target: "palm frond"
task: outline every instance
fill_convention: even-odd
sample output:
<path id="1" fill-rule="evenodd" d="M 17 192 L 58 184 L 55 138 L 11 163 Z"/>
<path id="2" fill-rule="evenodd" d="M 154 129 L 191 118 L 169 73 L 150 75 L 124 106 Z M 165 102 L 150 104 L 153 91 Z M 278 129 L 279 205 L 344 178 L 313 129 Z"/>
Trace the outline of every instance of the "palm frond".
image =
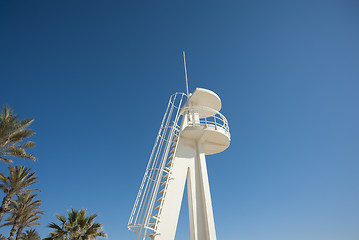
<path id="1" fill-rule="evenodd" d="M 0 174 L 0 187 L 6 194 L 0 208 L 0 222 L 5 212 L 9 212 L 9 210 L 13 211 L 20 203 L 26 197 L 28 203 L 30 204 L 29 207 L 34 207 L 33 210 L 37 210 L 37 206 L 41 205 L 41 201 L 37 200 L 32 202 L 32 201 L 36 195 L 32 194 L 30 189 L 27 189 L 29 186 L 37 182 L 37 178 L 34 174 L 36 173 L 31 171 L 31 169 L 23 166 L 17 166 L 19 165 L 14 166 L 10 165 L 8 167 L 10 174 L 7 178 L 4 174 Z M 17 195 L 17 199 L 14 199 L 11 201 L 14 195 Z"/>
<path id="2" fill-rule="evenodd" d="M 81 240 L 79 239 L 88 240 L 94 240 L 98 237 L 107 237 L 106 233 L 102 232 L 102 224 L 93 221 L 97 216 L 97 214 L 90 215 L 89 217 L 86 216 L 87 210 L 85 209 L 78 210 L 71 208 L 72 209 L 67 211 L 67 218 L 61 215 L 55 215 L 61 221 L 60 225 L 52 222 L 47 226 L 53 229 L 49 237 L 44 239 L 52 240 L 56 239 L 60 239 Z"/>
<path id="3" fill-rule="evenodd" d="M 28 128 L 34 120 L 29 118 L 21 120 L 19 120 L 18 116 L 13 113 L 13 110 L 6 106 L 4 106 L 0 114 L 0 161 L 7 162 L 12 162 L 12 160 L 5 156 L 17 157 L 29 159 L 35 161 L 36 159 L 34 155 L 26 152 L 25 149 L 31 148 L 35 146 L 34 142 L 28 141 L 23 142 L 23 140 L 32 136 L 36 133 L 34 131 Z"/>
<path id="4" fill-rule="evenodd" d="M 26 230 L 25 233 L 22 234 L 21 239 L 22 240 L 39 240 L 41 239 L 39 235 L 35 229 L 29 229 L 31 230 Z"/>
<path id="5" fill-rule="evenodd" d="M 24 148 L 31 148 L 35 147 L 35 142 L 30 141 L 26 141 L 28 142 L 23 143 L 20 145 L 19 146 L 19 147 Z"/>
<path id="6" fill-rule="evenodd" d="M 61 231 L 59 230 L 63 230 L 62 229 L 60 226 L 53 222 L 51 222 L 51 223 L 47 225 L 47 227 L 55 229 Z"/>
<path id="7" fill-rule="evenodd" d="M 6 163 L 12 163 L 14 162 L 10 159 L 3 157 L 0 156 L 0 160 Z"/>

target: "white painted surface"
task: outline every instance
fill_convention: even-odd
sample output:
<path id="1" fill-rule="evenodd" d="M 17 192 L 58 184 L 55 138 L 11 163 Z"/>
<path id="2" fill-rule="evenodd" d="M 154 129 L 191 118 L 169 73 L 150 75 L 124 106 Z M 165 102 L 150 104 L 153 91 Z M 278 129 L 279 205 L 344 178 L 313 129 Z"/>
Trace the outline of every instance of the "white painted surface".
<path id="1" fill-rule="evenodd" d="M 194 240 L 215 240 L 216 238 L 213 213 L 207 172 L 205 156 L 201 144 L 195 141 L 189 140 L 184 138 L 180 138 L 177 149 L 172 168 L 172 173 L 168 182 L 168 186 L 166 191 L 162 209 L 159 215 L 159 224 L 157 230 L 159 234 L 153 238 L 156 240 L 174 240 L 184 190 L 184 186 L 187 180 L 189 210 L 191 239 Z"/>
<path id="2" fill-rule="evenodd" d="M 154 147 L 129 221 L 128 228 L 138 234 L 138 240 L 174 240 L 182 201 L 185 184 L 187 182 L 191 240 L 216 240 L 216 235 L 205 155 L 214 154 L 224 151 L 230 145 L 230 136 L 228 123 L 225 117 L 218 112 L 221 108 L 221 101 L 217 94 L 207 89 L 197 88 L 185 104 L 182 104 L 184 93 L 177 93 L 171 96 L 168 107 L 164 116 L 158 136 Z M 176 103 L 177 95 L 180 102 Z M 180 118 L 182 122 L 179 127 Z"/>
<path id="3" fill-rule="evenodd" d="M 196 89 L 188 100 L 188 101 L 191 105 L 192 106 L 201 106 L 210 108 L 217 111 L 220 111 L 222 104 L 221 106 L 221 101 L 218 95 L 212 91 L 207 89 L 201 88 L 196 88 Z"/>
<path id="4" fill-rule="evenodd" d="M 191 240 L 216 240 L 216 234 L 207 169 L 205 155 L 217 153 L 225 150 L 230 145 L 230 136 L 226 119 L 223 117 L 224 123 L 218 123 L 214 120 L 212 123 L 204 122 L 200 119 L 211 116 L 215 116 L 217 111 L 222 106 L 219 97 L 211 91 L 197 88 L 185 106 L 187 110 L 182 110 L 183 118 L 179 139 L 173 155 L 173 161 L 161 203 L 161 207 L 158 213 L 158 224 L 156 229 L 156 233 L 152 239 L 157 240 L 174 240 L 181 206 L 185 182 L 187 182 Z M 208 112 L 212 112 L 215 114 L 201 114 L 202 108 Z M 208 111 L 209 107 L 217 108 Z"/>

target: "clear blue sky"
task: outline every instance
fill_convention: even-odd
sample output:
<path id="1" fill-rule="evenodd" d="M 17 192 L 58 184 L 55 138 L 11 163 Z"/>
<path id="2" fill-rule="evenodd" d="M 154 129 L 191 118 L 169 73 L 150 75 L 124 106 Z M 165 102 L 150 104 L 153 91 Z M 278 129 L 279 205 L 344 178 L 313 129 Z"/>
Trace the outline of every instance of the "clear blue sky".
<path id="1" fill-rule="evenodd" d="M 45 213 L 39 231 L 42 237 L 48 236 L 49 230 L 44 226 L 51 221 L 55 221 L 54 214 L 63 214 L 68 208 L 87 208 L 90 213 L 99 212 L 98 221 L 102 222 L 110 240 L 128 240 L 137 238 L 126 226 L 169 96 L 176 91 L 185 91 L 183 67 L 181 51 L 186 49 L 190 90 L 200 87 L 211 89 L 221 97 L 223 105 L 222 112 L 229 120 L 232 137 L 231 145 L 225 152 L 208 157 L 208 167 L 218 240 L 359 240 L 359 2 L 354 0 L 248 1 L 183 1 L 172 3 L 164 1 L 66 1 L 33 0 L 27 1 L 1 0 L 0 5 L 0 105 L 9 104 L 22 118 L 29 117 L 36 119 L 32 127 L 38 134 L 32 138 L 38 144 L 33 151 L 39 159 L 35 164 L 21 159 L 17 162 L 35 169 L 40 181 L 36 187 L 42 189 L 40 195 Z M 183 206 L 176 240 L 189 239 L 187 206 Z M 1 163 L 0 172 L 6 172 L 6 164 Z"/>

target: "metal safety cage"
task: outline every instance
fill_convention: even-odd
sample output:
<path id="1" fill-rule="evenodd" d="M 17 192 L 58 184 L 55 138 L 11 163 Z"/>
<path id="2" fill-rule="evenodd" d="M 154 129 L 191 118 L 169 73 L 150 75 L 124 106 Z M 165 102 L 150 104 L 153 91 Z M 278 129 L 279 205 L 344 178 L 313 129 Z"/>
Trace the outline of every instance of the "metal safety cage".
<path id="1" fill-rule="evenodd" d="M 179 125 L 181 116 L 180 111 L 182 106 L 186 101 L 187 95 L 183 93 L 176 93 L 171 96 L 165 113 L 152 151 L 149 159 L 148 164 L 137 195 L 128 223 L 128 229 L 138 234 L 138 240 L 143 240 L 152 238 L 156 233 L 156 227 L 158 223 L 158 219 L 156 217 L 156 210 L 159 211 L 160 206 L 155 206 L 156 202 L 161 199 L 160 192 L 164 192 L 160 189 L 166 186 L 163 182 L 164 177 L 169 174 L 171 165 L 169 163 L 170 160 L 168 155 L 175 150 L 177 144 L 173 144 L 178 138 L 180 131 L 180 127 Z"/>

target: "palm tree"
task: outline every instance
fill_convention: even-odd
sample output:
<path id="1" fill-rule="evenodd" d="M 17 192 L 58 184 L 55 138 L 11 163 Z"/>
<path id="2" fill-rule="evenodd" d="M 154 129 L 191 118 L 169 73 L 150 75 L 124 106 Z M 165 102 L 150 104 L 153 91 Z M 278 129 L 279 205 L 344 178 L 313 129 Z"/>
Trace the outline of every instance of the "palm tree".
<path id="1" fill-rule="evenodd" d="M 16 165 L 17 166 L 9 166 L 10 176 L 6 178 L 4 174 L 0 173 L 0 187 L 6 195 L 3 199 L 0 209 L 0 223 L 4 214 L 9 211 L 9 205 L 14 195 L 30 191 L 25 189 L 27 187 L 37 182 L 36 179 L 38 177 L 34 176 L 35 172 L 30 173 L 31 169 L 23 166 L 20 167 Z"/>
<path id="2" fill-rule="evenodd" d="M 22 234 L 23 229 L 31 227 L 36 225 L 40 225 L 39 220 L 41 218 L 39 215 L 39 214 L 43 214 L 43 211 L 32 211 L 32 212 L 24 214 L 24 215 L 20 217 L 20 223 L 16 234 L 16 238 L 14 239 L 18 240 L 23 238 L 23 232 Z"/>
<path id="3" fill-rule="evenodd" d="M 41 200 L 33 200 L 37 196 L 34 194 L 29 193 L 31 192 L 25 192 L 27 193 L 17 194 L 17 199 L 13 200 L 10 205 L 12 215 L 6 219 L 7 223 L 3 224 L 1 226 L 7 226 L 12 225 L 12 226 L 8 240 L 13 240 L 16 232 L 21 228 L 20 232 L 18 232 L 19 236 L 17 238 L 21 236 L 22 229 L 28 226 L 39 225 L 38 220 L 40 218 L 39 214 L 43 214 L 43 211 L 38 210 L 41 205 Z"/>
<path id="4" fill-rule="evenodd" d="M 23 142 L 24 139 L 34 135 L 36 133 L 29 129 L 28 130 L 29 125 L 35 120 L 28 118 L 20 121 L 17 115 L 13 113 L 13 110 L 6 106 L 4 106 L 1 112 L 0 117 L 0 160 L 4 162 L 12 163 L 12 160 L 7 157 L 17 157 L 26 158 L 35 161 L 36 159 L 34 155 L 26 153 L 26 149 L 34 147 L 35 143 L 31 141 L 27 141 Z"/>
<path id="5" fill-rule="evenodd" d="M 102 224 L 93 221 L 97 216 L 97 214 L 90 215 L 89 217 L 86 217 L 87 210 L 83 209 L 79 210 L 75 210 L 71 208 L 71 211 L 67 211 L 68 215 L 67 219 L 62 215 L 56 215 L 57 219 L 61 221 L 60 226 L 52 222 L 47 226 L 53 229 L 49 237 L 43 240 L 95 240 L 99 237 L 107 237 L 106 233 L 102 232 Z"/>
<path id="6" fill-rule="evenodd" d="M 29 229 L 31 230 L 26 230 L 25 233 L 22 234 L 21 239 L 22 240 L 41 240 L 40 236 L 39 235 L 35 229 Z"/>

